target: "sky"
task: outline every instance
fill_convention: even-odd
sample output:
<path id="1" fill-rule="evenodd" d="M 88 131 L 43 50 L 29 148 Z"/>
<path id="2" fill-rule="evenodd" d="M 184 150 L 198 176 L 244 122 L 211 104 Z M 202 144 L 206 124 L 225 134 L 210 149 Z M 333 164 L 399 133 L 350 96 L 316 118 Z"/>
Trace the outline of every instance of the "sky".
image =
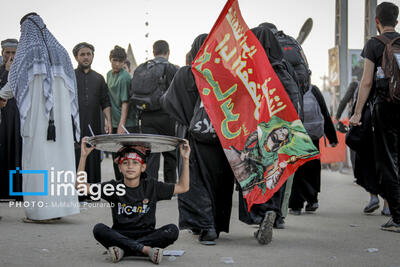
<path id="1" fill-rule="evenodd" d="M 72 53 L 72 49 L 77 43 L 85 41 L 95 45 L 95 55 L 92 68 L 105 76 L 110 67 L 109 52 L 116 44 L 126 48 L 130 42 L 138 65 L 147 58 L 152 58 L 152 45 L 154 41 L 162 39 L 167 41 L 170 46 L 170 62 L 182 66 L 185 62 L 185 55 L 190 49 L 192 42 L 197 35 L 209 32 L 217 19 L 226 1 L 222 0 L 90 0 L 83 1 L 73 0 L 64 1 L 56 0 L 14 0 L 2 2 L 0 21 L 1 28 L 0 35 L 1 40 L 8 38 L 19 38 L 19 21 L 26 13 L 35 12 L 40 15 L 51 32 L 70 54 L 73 65 L 77 65 Z M 263 22 L 272 22 L 281 30 L 290 35 L 297 37 L 299 30 L 307 18 L 311 17 L 313 21 L 313 28 L 303 47 L 313 73 L 312 79 L 314 84 L 321 86 L 322 82 L 321 77 L 328 74 L 328 49 L 334 47 L 335 15 L 335 0 L 287 0 L 283 2 L 270 0 L 239 0 L 239 5 L 244 19 L 250 28 L 254 27 Z M 363 45 L 364 23 L 364 0 L 349 0 L 349 16 L 348 20 L 349 28 L 348 45 L 349 49 L 361 49 Z M 400 0 L 389 0 L 399 5 Z M 148 39 L 144 36 L 149 33 Z"/>

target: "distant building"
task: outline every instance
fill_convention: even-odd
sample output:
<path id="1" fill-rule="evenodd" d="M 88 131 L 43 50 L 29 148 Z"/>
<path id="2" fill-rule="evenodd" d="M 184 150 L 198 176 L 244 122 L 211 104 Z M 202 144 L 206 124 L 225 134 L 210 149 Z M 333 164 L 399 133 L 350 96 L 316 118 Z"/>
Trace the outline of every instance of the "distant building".
<path id="1" fill-rule="evenodd" d="M 129 60 L 131 64 L 130 69 L 130 74 L 133 75 L 133 73 L 137 67 L 138 66 L 134 55 L 132 49 L 131 44 L 129 43 L 127 51 L 127 60 Z"/>

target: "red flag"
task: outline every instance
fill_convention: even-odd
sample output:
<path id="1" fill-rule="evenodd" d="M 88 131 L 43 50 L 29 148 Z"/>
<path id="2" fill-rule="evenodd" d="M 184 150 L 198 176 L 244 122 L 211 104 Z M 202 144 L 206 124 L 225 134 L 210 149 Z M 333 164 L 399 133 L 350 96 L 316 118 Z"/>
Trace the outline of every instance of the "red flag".
<path id="1" fill-rule="evenodd" d="M 307 161 L 319 157 L 318 151 L 313 144 L 302 124 L 285 90 L 273 69 L 263 48 L 256 37 L 247 26 L 241 15 L 237 0 L 229 0 L 225 6 L 194 61 L 192 68 L 202 101 L 222 145 L 229 162 L 246 198 L 249 212 L 252 205 L 266 202 L 298 167 Z"/>

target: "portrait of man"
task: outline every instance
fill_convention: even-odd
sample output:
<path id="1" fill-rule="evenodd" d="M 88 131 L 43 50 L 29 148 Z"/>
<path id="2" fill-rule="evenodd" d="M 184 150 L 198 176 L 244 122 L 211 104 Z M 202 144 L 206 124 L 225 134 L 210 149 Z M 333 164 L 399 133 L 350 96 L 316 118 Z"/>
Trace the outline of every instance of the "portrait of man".
<path id="1" fill-rule="evenodd" d="M 264 192 L 274 189 L 278 184 L 288 164 L 293 164 L 300 158 L 306 158 L 316 156 L 315 148 L 306 143 L 308 136 L 302 125 L 300 120 L 289 122 L 274 116 L 269 122 L 262 122 L 257 125 L 257 130 L 248 135 L 242 150 L 239 150 L 234 147 L 225 150 L 230 161 L 236 177 L 244 193 L 251 192 L 256 185 Z M 297 153 L 293 146 L 297 149 L 301 148 Z"/>

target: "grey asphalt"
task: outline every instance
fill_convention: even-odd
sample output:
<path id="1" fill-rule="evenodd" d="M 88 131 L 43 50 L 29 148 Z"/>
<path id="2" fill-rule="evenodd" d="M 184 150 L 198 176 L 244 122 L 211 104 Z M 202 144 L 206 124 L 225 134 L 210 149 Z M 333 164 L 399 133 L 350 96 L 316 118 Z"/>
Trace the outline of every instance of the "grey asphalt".
<path id="1" fill-rule="evenodd" d="M 182 257 L 164 257 L 161 266 L 242 266 L 246 267 L 271 266 L 382 266 L 392 267 L 400 266 L 400 234 L 381 231 L 378 227 L 387 221 L 387 217 L 380 216 L 380 209 L 371 215 L 363 215 L 362 210 L 368 201 L 368 194 L 361 188 L 353 183 L 352 175 L 326 170 L 322 170 L 322 191 L 320 195 L 320 207 L 315 214 L 289 215 L 286 221 L 286 229 L 274 231 L 273 242 L 261 247 L 252 236 L 256 228 L 239 222 L 238 215 L 237 192 L 234 192 L 230 234 L 222 233 L 216 246 L 204 246 L 199 244 L 196 237 L 184 230 L 180 232 L 179 240 L 167 249 L 186 251 Z M 93 226 L 100 221 L 111 226 L 111 213 L 108 207 L 82 207 L 80 214 L 64 218 L 55 224 L 28 224 L 21 222 L 24 215 L 23 208 L 9 207 L 9 203 L 0 203 L 0 210 L 0 266 L 56 266 L 60 267 L 79 266 L 114 266 L 103 254 L 105 250 L 94 239 L 92 233 Z M 178 222 L 177 199 L 159 202 L 157 209 L 157 226 Z M 124 259 L 115 266 L 153 266 L 151 262 L 141 259 Z M 103 177 L 112 177 L 111 160 L 106 158 L 102 163 Z"/>

